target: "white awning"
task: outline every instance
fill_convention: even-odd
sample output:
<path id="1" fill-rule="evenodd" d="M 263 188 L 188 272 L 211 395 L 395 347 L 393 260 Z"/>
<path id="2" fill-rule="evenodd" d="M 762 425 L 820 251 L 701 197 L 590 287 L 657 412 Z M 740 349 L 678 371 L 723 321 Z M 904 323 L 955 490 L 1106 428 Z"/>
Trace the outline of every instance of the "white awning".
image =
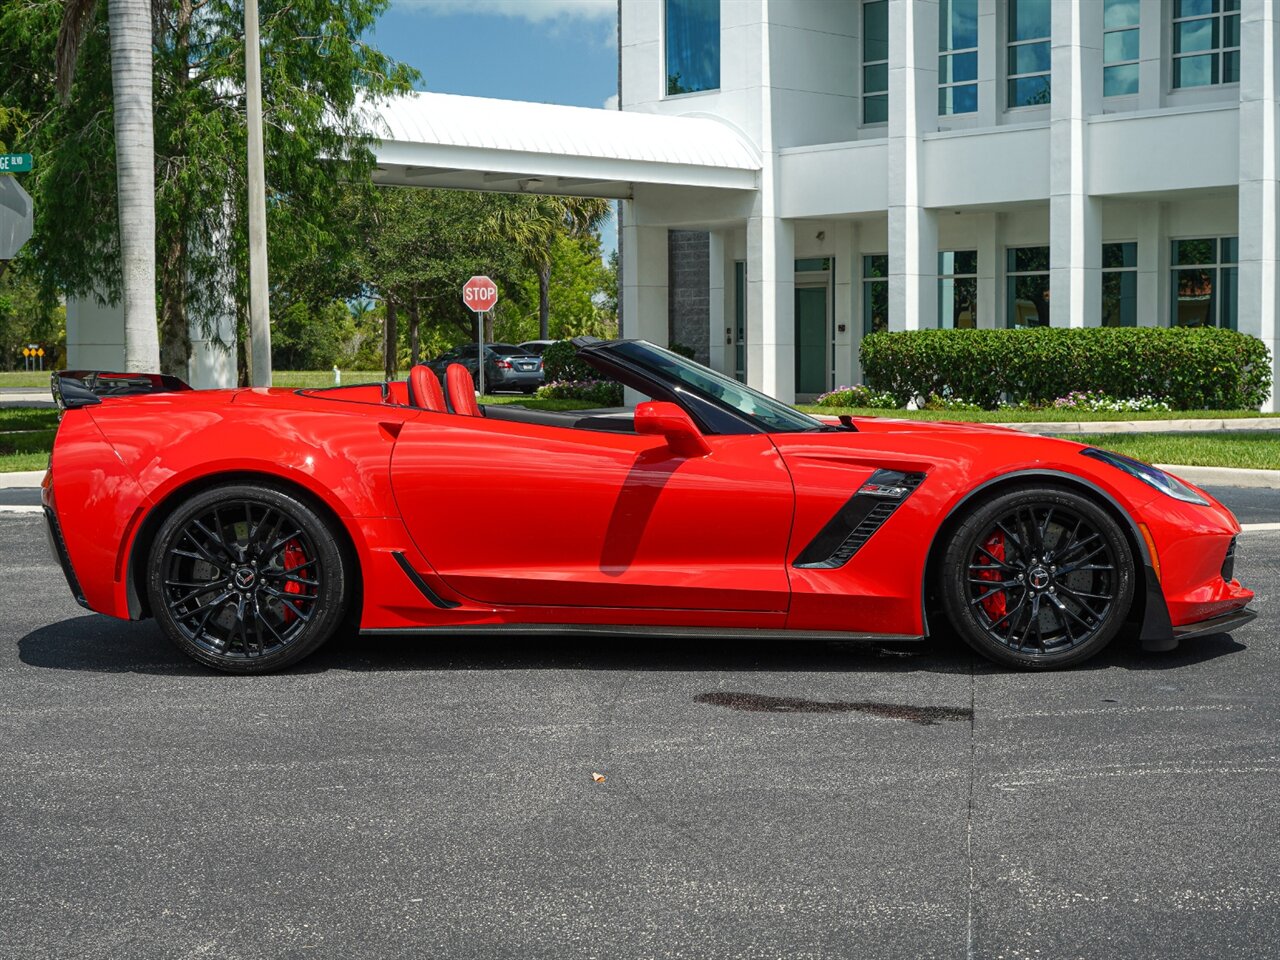
<path id="1" fill-rule="evenodd" d="M 370 111 L 375 114 L 373 128 L 382 141 L 374 150 L 379 165 L 374 177 L 377 183 L 483 190 L 629 198 L 634 184 L 645 184 L 755 190 L 761 164 L 758 152 L 736 130 L 716 119 L 697 116 L 672 116 L 418 92 L 382 103 Z"/>

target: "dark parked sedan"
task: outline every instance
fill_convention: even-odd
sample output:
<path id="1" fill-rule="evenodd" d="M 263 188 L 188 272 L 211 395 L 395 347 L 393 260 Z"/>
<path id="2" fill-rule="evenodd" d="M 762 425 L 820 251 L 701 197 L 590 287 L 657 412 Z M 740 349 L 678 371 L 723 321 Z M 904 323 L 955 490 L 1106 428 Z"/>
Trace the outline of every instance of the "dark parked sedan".
<path id="1" fill-rule="evenodd" d="M 511 391 L 532 393 L 544 383 L 543 364 L 541 358 L 528 353 L 515 345 L 502 343 L 485 344 L 485 363 L 484 384 L 486 392 Z M 461 363 L 476 379 L 477 369 L 477 343 L 461 345 L 428 362 L 427 366 L 443 380 L 446 368 L 452 363 Z"/>

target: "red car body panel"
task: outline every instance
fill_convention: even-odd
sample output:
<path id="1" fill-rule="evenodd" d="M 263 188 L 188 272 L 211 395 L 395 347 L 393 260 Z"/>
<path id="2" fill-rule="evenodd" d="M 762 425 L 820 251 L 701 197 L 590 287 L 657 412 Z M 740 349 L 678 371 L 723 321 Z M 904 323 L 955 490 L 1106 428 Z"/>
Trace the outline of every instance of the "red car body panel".
<path id="1" fill-rule="evenodd" d="M 187 492 L 212 483 L 254 476 L 293 486 L 324 507 L 347 534 L 361 575 L 360 626 L 369 631 L 520 623 L 747 629 L 920 637 L 929 631 L 924 607 L 928 564 L 939 533 L 973 495 L 1015 477 L 1048 477 L 1086 488 L 1105 500 L 1128 528 L 1141 566 L 1161 571 L 1146 595 L 1164 603 L 1168 625 L 1195 624 L 1243 607 L 1253 593 L 1220 575 L 1228 548 L 1240 528 L 1231 513 L 1206 494 L 1207 506 L 1176 501 L 1120 470 L 1081 455 L 1082 445 L 994 427 L 855 418 L 856 431 L 707 436 L 706 456 L 679 455 L 659 436 L 423 411 L 407 406 L 402 383 L 313 391 L 272 390 L 194 391 L 113 398 L 66 412 L 55 443 L 45 494 L 87 607 L 112 616 L 134 619 L 147 613 L 137 576 L 160 518 Z M 834 570 L 796 567 L 801 551 L 877 468 L 923 474 L 925 479 L 848 562 Z M 1141 528 L 1146 527 L 1158 556 L 1149 558 Z M 414 586 L 405 563 L 427 590 Z"/>

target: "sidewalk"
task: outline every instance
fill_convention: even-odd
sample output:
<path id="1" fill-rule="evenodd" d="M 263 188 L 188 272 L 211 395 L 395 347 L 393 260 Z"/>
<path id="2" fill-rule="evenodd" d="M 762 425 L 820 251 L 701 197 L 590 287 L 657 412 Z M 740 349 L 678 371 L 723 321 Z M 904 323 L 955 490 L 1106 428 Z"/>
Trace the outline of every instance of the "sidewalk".
<path id="1" fill-rule="evenodd" d="M 1025 432 L 1048 435 L 1127 433 L 1206 432 L 1241 431 L 1280 431 L 1280 417 L 1251 417 L 1247 418 L 1149 420 L 1135 421 L 1102 421 L 1032 422 L 992 424 L 1009 427 Z"/>

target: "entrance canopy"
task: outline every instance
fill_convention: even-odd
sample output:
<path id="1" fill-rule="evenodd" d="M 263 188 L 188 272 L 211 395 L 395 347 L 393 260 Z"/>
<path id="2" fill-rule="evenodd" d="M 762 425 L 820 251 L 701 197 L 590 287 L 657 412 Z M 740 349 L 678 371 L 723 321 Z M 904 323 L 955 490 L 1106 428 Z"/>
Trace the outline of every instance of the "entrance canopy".
<path id="1" fill-rule="evenodd" d="M 418 92 L 378 104 L 373 132 L 382 139 L 373 149 L 378 162 L 373 181 L 380 184 L 628 199 L 637 185 L 653 185 L 755 190 L 761 165 L 759 152 L 730 126 L 708 117 L 672 116 Z"/>

